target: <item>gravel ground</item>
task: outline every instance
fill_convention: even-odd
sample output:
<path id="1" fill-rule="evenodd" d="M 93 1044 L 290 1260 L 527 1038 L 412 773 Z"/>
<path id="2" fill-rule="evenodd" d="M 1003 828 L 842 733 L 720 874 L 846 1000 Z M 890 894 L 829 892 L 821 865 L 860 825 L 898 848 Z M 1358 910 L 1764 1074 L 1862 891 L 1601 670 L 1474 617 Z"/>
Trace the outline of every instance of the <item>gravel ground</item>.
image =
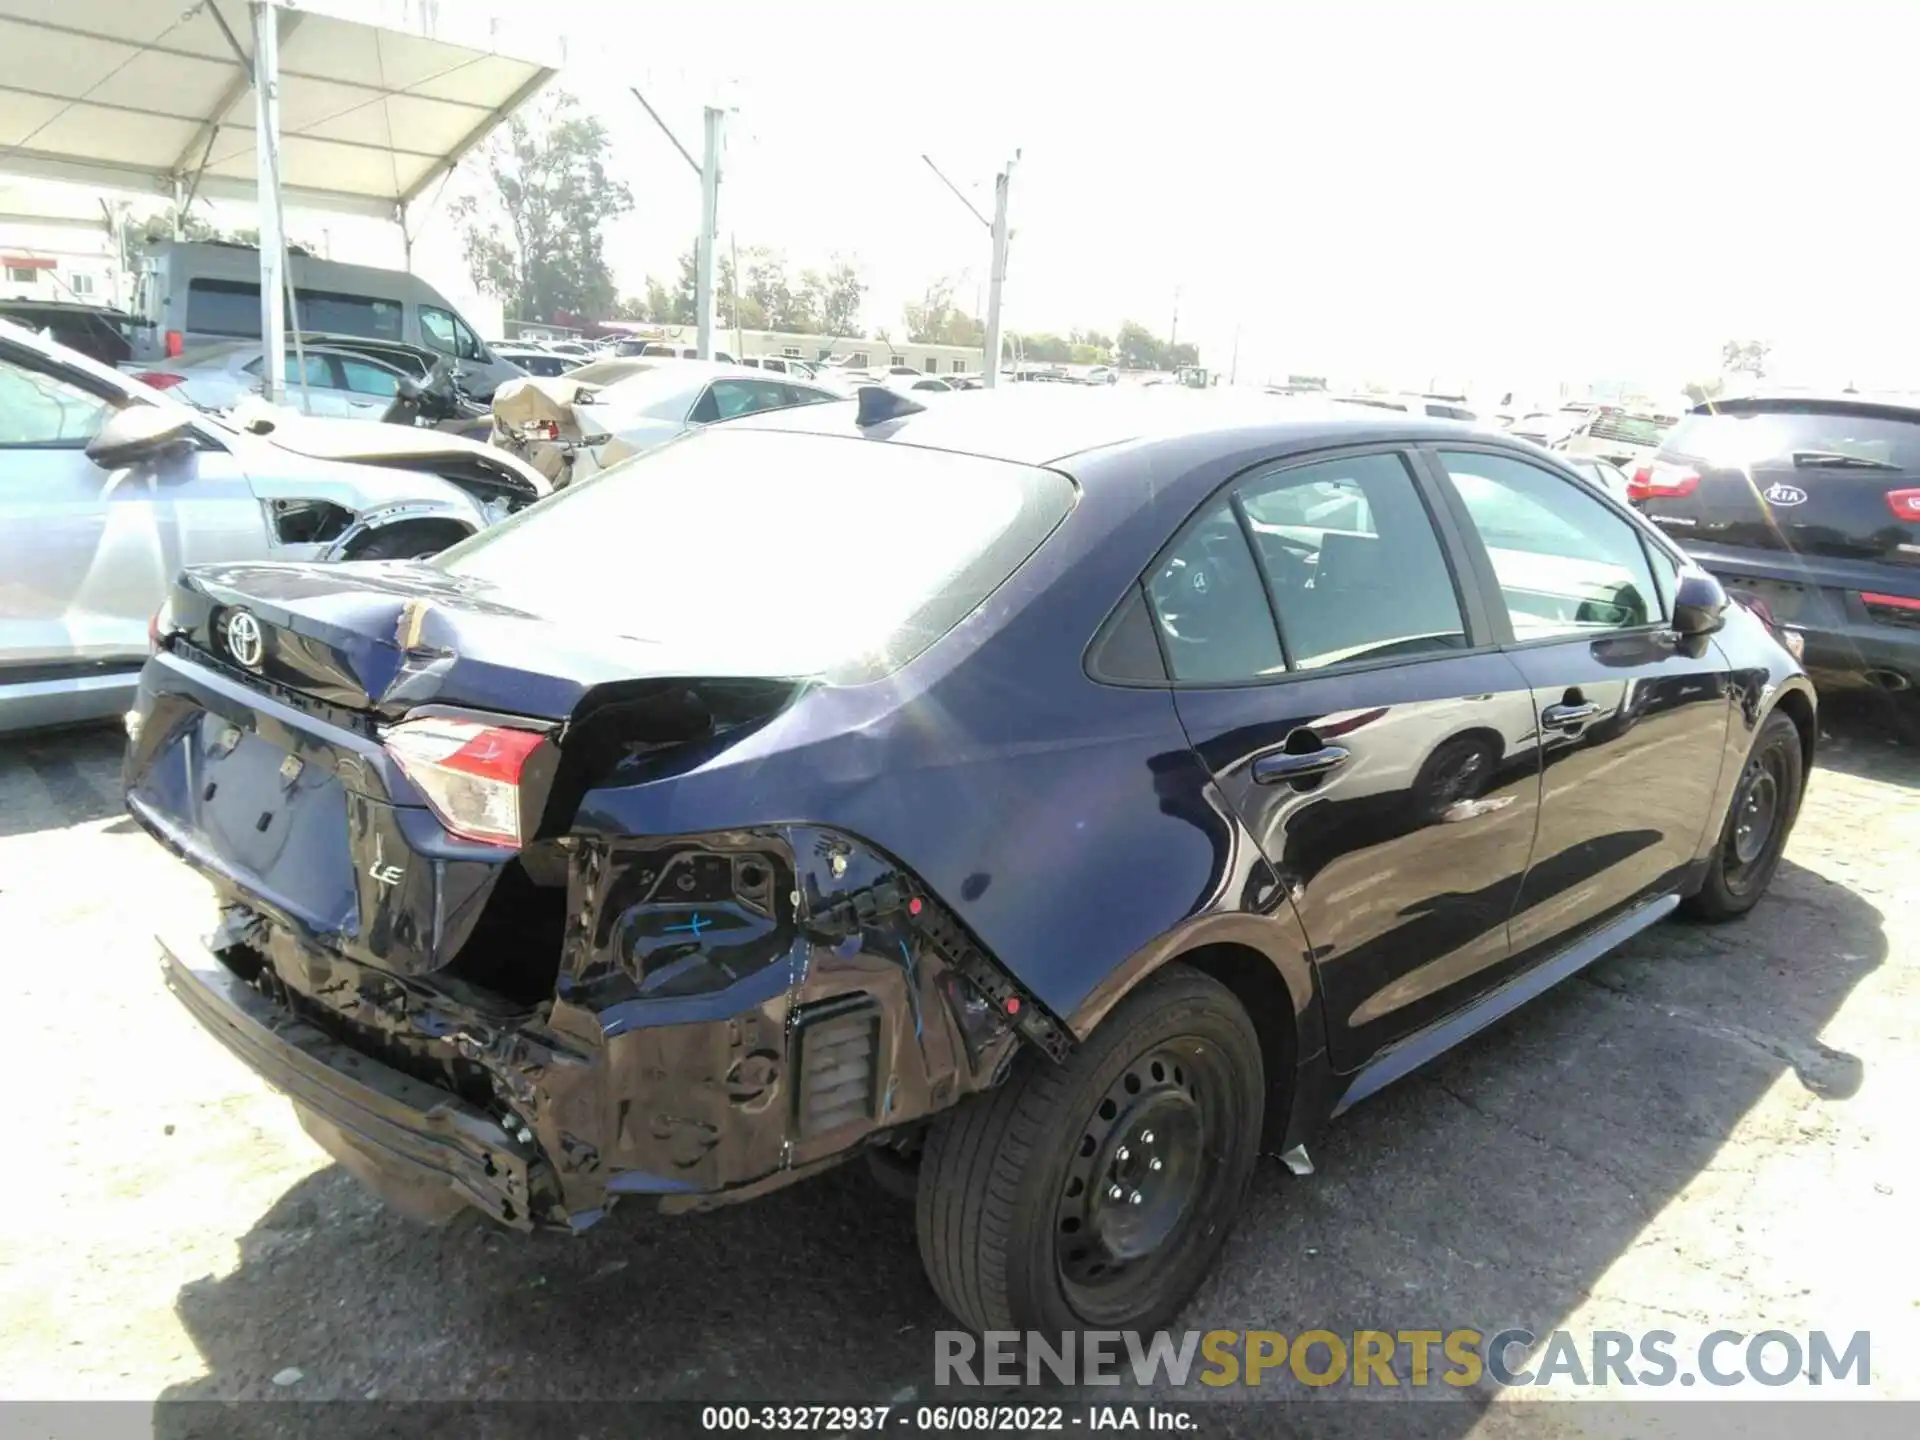
<path id="1" fill-rule="evenodd" d="M 0 1210 L 0 1397 L 158 1399 L 317 1398 L 868 1399 L 928 1394 L 933 1332 L 945 1323 L 919 1268 L 909 1213 L 852 1167 L 730 1212 L 669 1220 L 632 1207 L 579 1239 L 518 1237 L 475 1221 L 424 1231 L 385 1212 L 306 1139 L 287 1106 L 193 1024 L 159 984 L 152 933 L 210 919 L 208 891 L 119 812 L 117 735 L 92 732 L 0 744 L 0 1012 L 11 1020 L 12 1126 L 26 1137 Z M 1485 1327 L 1872 1331 L 1872 1397 L 1920 1397 L 1920 1269 L 1911 1240 L 1920 1176 L 1912 1096 L 1920 1093 L 1920 756 L 1867 729 L 1835 725 L 1774 892 L 1746 922 L 1716 929 L 1669 922 L 1336 1124 L 1303 1180 L 1268 1162 L 1221 1266 L 1189 1311 L 1195 1328 Z M 1455 1434 L 1611 1431 L 1601 1408 L 1513 1402 L 1419 1406 L 1423 1429 Z M 1312 1434 L 1337 1418 L 1360 1407 L 1318 1405 Z"/>

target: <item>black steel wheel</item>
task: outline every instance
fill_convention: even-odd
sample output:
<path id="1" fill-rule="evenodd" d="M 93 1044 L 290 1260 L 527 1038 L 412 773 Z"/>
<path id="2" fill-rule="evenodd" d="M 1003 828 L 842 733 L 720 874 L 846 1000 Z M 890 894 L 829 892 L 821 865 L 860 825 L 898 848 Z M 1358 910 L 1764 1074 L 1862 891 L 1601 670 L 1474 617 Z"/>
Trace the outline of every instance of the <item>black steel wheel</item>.
<path id="1" fill-rule="evenodd" d="M 932 1128 L 924 1152 L 917 1210 L 923 1261 L 942 1300 L 961 1320 L 980 1330 L 1151 1329 L 1169 1319 L 1205 1276 L 1239 1207 L 1256 1159 L 1265 1099 L 1265 1076 L 1253 1024 L 1230 991 L 1204 974 L 1173 965 L 1137 988 L 1062 1066 L 1027 1056 L 1001 1088 L 966 1102 Z"/>
<path id="2" fill-rule="evenodd" d="M 1765 721 L 1736 783 L 1720 839 L 1701 890 L 1687 901 L 1686 910 L 1697 918 L 1718 921 L 1744 914 L 1761 898 L 1777 869 L 1800 802 L 1804 776 L 1804 754 L 1798 729 L 1790 717 L 1777 711 Z"/>

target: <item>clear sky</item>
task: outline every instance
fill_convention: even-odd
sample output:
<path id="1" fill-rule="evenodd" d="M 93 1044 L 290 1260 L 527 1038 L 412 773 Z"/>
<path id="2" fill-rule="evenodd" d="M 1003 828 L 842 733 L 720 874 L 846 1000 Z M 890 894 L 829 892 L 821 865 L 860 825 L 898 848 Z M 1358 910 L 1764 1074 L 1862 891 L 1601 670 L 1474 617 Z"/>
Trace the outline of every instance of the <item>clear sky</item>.
<path id="1" fill-rule="evenodd" d="M 701 104 L 717 97 L 737 107 L 722 203 L 722 237 L 781 249 L 797 268 L 842 250 L 858 257 L 870 282 L 868 323 L 889 323 L 932 276 L 953 275 L 962 304 L 984 290 L 988 236 L 919 159 L 926 151 L 987 210 L 994 170 L 1018 148 L 1008 323 L 1014 329 L 1106 328 L 1133 317 L 1165 333 L 1178 303 L 1180 333 L 1224 369 L 1239 335 L 1242 379 L 1302 370 L 1407 383 L 1540 384 L 1559 378 L 1631 377 L 1666 386 L 1714 371 L 1722 339 L 1753 336 L 1773 342 L 1775 378 L 1920 384 L 1911 281 L 1916 251 L 1911 155 L 1920 109 L 1912 79 L 1920 6 L 1558 0 L 1340 3 L 1000 0 L 655 3 L 573 0 L 552 7 L 577 63 L 565 83 L 606 120 L 638 208 L 608 236 L 623 290 L 670 273 L 697 225 L 698 181 L 624 88 L 635 83 L 698 154 Z"/>

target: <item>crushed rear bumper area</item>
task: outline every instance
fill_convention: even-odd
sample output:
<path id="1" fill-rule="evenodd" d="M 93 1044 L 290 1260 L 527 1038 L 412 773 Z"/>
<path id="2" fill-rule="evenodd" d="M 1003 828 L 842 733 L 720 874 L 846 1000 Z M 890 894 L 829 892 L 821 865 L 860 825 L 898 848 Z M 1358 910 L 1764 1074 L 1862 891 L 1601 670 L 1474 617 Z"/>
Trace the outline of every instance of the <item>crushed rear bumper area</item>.
<path id="1" fill-rule="evenodd" d="M 455 1096 L 384 1065 L 336 1041 L 242 981 L 201 944 L 162 939 L 163 971 L 167 985 L 201 1024 L 265 1080 L 293 1100 L 304 1127 L 340 1163 L 399 1210 L 429 1222 L 441 1222 L 470 1205 L 517 1229 L 533 1227 L 532 1170 L 541 1163 L 537 1147 L 511 1137 L 498 1121 Z"/>

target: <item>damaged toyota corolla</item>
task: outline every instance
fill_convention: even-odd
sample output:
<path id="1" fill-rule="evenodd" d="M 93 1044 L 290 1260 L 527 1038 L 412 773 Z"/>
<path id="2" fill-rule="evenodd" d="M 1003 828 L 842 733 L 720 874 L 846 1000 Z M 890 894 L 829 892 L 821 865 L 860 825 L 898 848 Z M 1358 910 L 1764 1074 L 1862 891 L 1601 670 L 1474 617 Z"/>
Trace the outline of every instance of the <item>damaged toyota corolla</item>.
<path id="1" fill-rule="evenodd" d="M 161 615 L 130 728 L 127 803 L 143 827 L 215 884 L 223 912 L 210 939 L 163 938 L 165 978 L 192 1015 L 291 1100 L 314 1139 L 395 1205 L 432 1220 L 471 1206 L 514 1228 L 582 1229 L 631 1196 L 676 1212 L 747 1199 L 859 1154 L 915 1188 L 921 1250 L 939 1297 L 969 1325 L 994 1329 L 1149 1328 L 1170 1319 L 1216 1257 L 1263 1149 L 1301 1174 L 1324 1123 L 1676 909 L 1727 920 L 1761 898 L 1795 817 L 1816 736 L 1812 689 L 1777 639 L 1640 519 L 1535 449 L 1429 420 L 1257 398 L 1000 393 L 936 410 L 875 390 L 854 401 L 756 417 L 670 443 L 425 561 L 382 565 L 243 564 L 186 571 Z"/>

